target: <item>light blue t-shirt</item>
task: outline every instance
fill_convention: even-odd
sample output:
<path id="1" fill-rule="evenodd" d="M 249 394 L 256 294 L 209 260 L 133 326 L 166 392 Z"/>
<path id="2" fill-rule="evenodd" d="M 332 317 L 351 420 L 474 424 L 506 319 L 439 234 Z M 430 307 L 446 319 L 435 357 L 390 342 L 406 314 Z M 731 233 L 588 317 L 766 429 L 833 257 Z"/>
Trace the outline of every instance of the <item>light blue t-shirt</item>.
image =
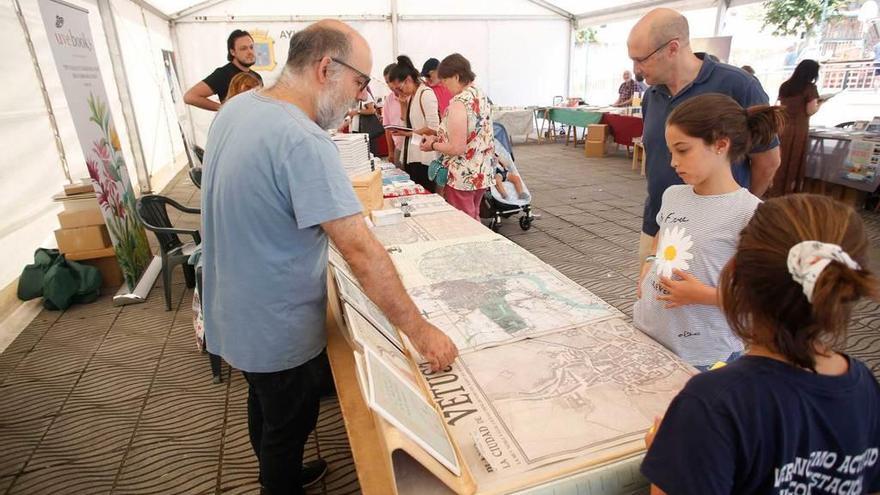
<path id="1" fill-rule="evenodd" d="M 342 167 L 336 146 L 325 132 L 294 105 L 248 92 L 228 101 L 216 116 L 208 135 L 202 184 L 203 298 L 207 346 L 210 352 L 221 355 L 230 365 L 247 372 L 274 372 L 296 367 L 317 356 L 327 344 L 324 328 L 326 305 L 327 237 L 319 224 L 362 212 L 362 208 Z"/>

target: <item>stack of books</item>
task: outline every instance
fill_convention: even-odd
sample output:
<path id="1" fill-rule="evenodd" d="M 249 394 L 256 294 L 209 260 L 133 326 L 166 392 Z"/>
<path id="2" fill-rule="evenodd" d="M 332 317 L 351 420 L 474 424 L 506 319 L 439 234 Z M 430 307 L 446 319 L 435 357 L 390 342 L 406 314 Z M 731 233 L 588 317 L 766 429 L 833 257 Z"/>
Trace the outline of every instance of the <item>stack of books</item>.
<path id="1" fill-rule="evenodd" d="M 350 134 L 335 134 L 332 138 L 337 146 L 342 164 L 345 169 L 348 176 L 353 177 L 361 176 L 372 171 L 373 167 L 369 151 L 369 136 L 365 133 L 354 133 Z"/>
<path id="2" fill-rule="evenodd" d="M 55 232 L 58 249 L 63 253 L 67 259 L 96 267 L 102 274 L 102 287 L 108 288 L 121 286 L 124 280 L 98 200 L 90 179 L 86 178 L 79 182 L 65 185 L 64 191 L 53 196 L 53 200 L 63 205 L 63 211 L 58 213 L 59 228 Z"/>

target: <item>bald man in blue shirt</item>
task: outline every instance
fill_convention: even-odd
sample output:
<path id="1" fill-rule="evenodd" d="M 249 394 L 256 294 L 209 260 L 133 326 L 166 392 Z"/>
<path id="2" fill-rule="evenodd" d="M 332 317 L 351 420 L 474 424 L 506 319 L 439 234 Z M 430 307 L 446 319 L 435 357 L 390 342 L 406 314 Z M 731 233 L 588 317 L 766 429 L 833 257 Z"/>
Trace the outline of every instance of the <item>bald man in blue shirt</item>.
<path id="1" fill-rule="evenodd" d="M 640 264 L 645 267 L 645 258 L 656 249 L 655 240 L 659 227 L 656 220 L 663 193 L 669 186 L 683 183 L 670 165 L 671 157 L 665 139 L 665 120 L 674 108 L 691 97 L 708 93 L 720 93 L 730 96 L 745 108 L 768 103 L 768 98 L 759 81 L 737 67 L 715 61 L 703 53 L 694 53 L 690 47 L 688 22 L 684 16 L 672 9 L 660 8 L 651 11 L 638 21 L 631 31 L 627 42 L 629 58 L 633 61 L 636 74 L 642 75 L 650 86 L 642 98 L 642 113 L 644 121 L 643 143 L 646 151 L 646 171 L 648 186 L 639 251 Z M 752 150 L 744 161 L 733 165 L 734 178 L 759 198 L 767 190 L 780 163 L 777 139 L 768 148 Z"/>

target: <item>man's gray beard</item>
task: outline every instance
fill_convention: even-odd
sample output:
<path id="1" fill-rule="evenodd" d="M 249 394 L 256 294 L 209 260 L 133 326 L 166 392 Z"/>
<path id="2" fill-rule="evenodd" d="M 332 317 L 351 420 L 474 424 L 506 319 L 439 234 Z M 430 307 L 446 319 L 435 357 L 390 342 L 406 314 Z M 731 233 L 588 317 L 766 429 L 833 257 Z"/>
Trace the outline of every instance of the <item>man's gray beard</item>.
<path id="1" fill-rule="evenodd" d="M 349 109 L 353 107 L 356 102 L 345 97 L 342 93 L 341 84 L 337 84 L 319 94 L 317 103 L 316 122 L 322 129 L 333 129 L 337 128 L 344 118 Z"/>

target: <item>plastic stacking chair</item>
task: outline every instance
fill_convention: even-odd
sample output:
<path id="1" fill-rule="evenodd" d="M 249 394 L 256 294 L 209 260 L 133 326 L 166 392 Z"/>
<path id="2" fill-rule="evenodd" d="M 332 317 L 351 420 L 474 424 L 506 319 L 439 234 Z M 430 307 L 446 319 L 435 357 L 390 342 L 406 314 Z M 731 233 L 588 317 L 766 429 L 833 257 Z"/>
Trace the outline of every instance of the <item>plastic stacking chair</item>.
<path id="1" fill-rule="evenodd" d="M 189 170 L 189 176 L 192 181 L 197 188 L 201 189 L 202 171 L 202 167 L 191 167 Z"/>
<path id="2" fill-rule="evenodd" d="M 188 229 L 176 228 L 171 224 L 166 207 L 170 205 L 180 211 L 193 214 L 200 214 L 200 209 L 186 207 L 169 198 L 159 195 L 146 195 L 137 200 L 137 213 L 146 228 L 155 234 L 159 243 L 162 263 L 162 272 L 166 310 L 171 310 L 171 272 L 175 265 L 182 265 L 187 287 L 195 288 L 195 276 L 194 267 L 188 264 L 188 260 L 194 249 L 201 241 L 200 234 L 197 229 Z M 177 234 L 187 235 L 193 237 L 193 242 L 184 244 Z"/>

